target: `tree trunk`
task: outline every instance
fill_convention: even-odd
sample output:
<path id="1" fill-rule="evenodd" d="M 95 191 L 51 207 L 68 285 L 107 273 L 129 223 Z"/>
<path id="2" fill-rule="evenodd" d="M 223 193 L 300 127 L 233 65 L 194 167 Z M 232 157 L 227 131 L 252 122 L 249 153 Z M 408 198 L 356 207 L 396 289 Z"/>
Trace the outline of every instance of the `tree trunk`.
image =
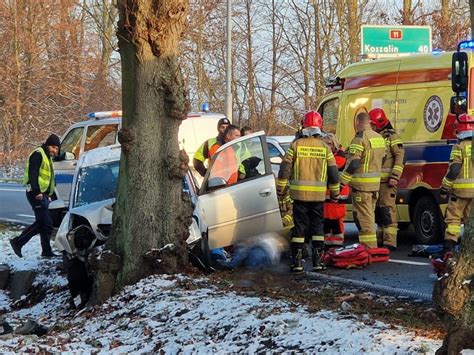
<path id="1" fill-rule="evenodd" d="M 412 25 L 413 23 L 412 1 L 413 0 L 403 0 L 402 19 L 402 25 Z"/>
<path id="2" fill-rule="evenodd" d="M 437 354 L 457 354 L 463 349 L 474 349 L 474 237 L 474 208 L 471 208 L 471 212 L 469 220 L 465 225 L 465 229 L 461 243 L 461 250 L 459 255 L 455 255 L 454 262 L 449 265 L 448 274 L 439 279 L 434 288 L 433 295 L 433 299 L 439 312 L 441 317 L 445 320 L 447 331 L 442 347 L 437 351 Z"/>
<path id="3" fill-rule="evenodd" d="M 179 41 L 185 26 L 189 4 L 187 0 L 122 0 L 118 2 L 119 11 L 118 36 L 122 64 L 123 118 L 120 139 L 122 150 L 117 200 L 114 210 L 112 234 L 105 254 L 109 256 L 110 265 L 99 266 L 97 291 L 102 289 L 100 283 L 115 282 L 115 286 L 105 285 L 104 289 L 116 291 L 154 272 L 174 273 L 183 269 L 187 263 L 187 247 L 185 242 L 191 220 L 191 205 L 182 191 L 182 178 L 187 170 L 187 156 L 178 149 L 178 127 L 189 111 L 178 60 Z M 110 294 L 96 294 L 93 302 L 103 302 Z M 115 278 L 114 271 L 118 269 L 118 273 Z"/>
<path id="4" fill-rule="evenodd" d="M 246 0 L 245 4 L 246 14 L 246 42 L 247 46 L 246 51 L 247 73 L 248 87 L 248 123 L 251 128 L 255 130 L 262 128 L 257 119 L 256 111 L 255 88 L 255 75 L 254 71 L 253 50 L 253 40 L 252 15 L 252 0 Z"/>

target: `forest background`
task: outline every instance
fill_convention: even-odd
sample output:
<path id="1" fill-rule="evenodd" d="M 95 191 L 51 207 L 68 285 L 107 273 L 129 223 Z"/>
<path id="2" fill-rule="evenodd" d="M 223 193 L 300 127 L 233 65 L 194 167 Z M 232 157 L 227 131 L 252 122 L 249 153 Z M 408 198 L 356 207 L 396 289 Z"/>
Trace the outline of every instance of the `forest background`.
<path id="1" fill-rule="evenodd" d="M 433 35 L 433 48 L 445 51 L 454 50 L 458 41 L 468 37 L 470 30 L 469 3 L 461 0 L 416 1 L 410 0 L 235 0 L 232 5 L 233 21 L 233 74 L 232 79 L 234 123 L 264 130 L 269 134 L 291 134 L 290 126 L 296 127 L 303 112 L 316 107 L 325 90 L 325 82 L 345 66 L 360 59 L 360 26 L 364 24 L 391 25 L 431 25 Z M 0 164 L 7 164 L 22 158 L 51 132 L 61 135 L 69 125 L 82 119 L 87 112 L 121 109 L 121 80 L 120 57 L 117 51 L 116 27 L 118 15 L 114 0 L 0 0 Z M 197 112 L 202 102 L 208 102 L 213 112 L 224 112 L 225 92 L 226 2 L 217 0 L 191 0 L 188 24 L 182 42 L 181 66 L 185 79 L 192 110 Z"/>

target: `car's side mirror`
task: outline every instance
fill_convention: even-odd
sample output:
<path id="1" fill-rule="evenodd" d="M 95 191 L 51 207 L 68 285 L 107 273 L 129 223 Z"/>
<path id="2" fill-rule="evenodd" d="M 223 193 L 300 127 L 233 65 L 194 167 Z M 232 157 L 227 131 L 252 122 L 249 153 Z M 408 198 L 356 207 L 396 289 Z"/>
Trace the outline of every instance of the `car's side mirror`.
<path id="1" fill-rule="evenodd" d="M 62 209 L 66 208 L 66 206 L 64 200 L 60 199 L 50 202 L 48 208 L 51 210 Z"/>
<path id="2" fill-rule="evenodd" d="M 273 157 L 270 158 L 270 163 L 273 164 L 274 164 L 278 165 L 282 163 L 282 158 L 277 156 Z"/>
<path id="3" fill-rule="evenodd" d="M 70 152 L 65 152 L 64 159 L 67 160 L 75 160 L 76 158 L 74 153 Z"/>
<path id="4" fill-rule="evenodd" d="M 450 100 L 450 112 L 453 114 L 463 114 L 467 112 L 467 98 L 464 96 L 452 96 Z"/>
<path id="5" fill-rule="evenodd" d="M 208 185 L 208 190 L 213 190 L 227 185 L 227 183 L 225 179 L 221 177 L 214 177 L 210 178 L 207 185 Z"/>

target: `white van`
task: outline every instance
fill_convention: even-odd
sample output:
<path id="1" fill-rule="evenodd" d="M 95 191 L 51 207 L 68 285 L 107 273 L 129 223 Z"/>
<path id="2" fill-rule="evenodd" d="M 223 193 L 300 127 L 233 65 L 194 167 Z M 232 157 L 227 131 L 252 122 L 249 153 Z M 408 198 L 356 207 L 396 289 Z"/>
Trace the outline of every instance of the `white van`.
<path id="1" fill-rule="evenodd" d="M 72 125 L 64 134 L 61 141 L 61 153 L 68 153 L 65 160 L 55 162 L 54 165 L 56 180 L 57 193 L 58 197 L 68 205 L 70 192 L 74 174 L 75 167 L 80 156 L 85 152 L 96 148 L 108 146 L 118 143 L 118 131 L 121 126 L 121 121 L 122 111 L 109 111 L 105 112 L 94 112 L 87 115 L 87 120 Z M 220 119 L 226 117 L 222 114 L 205 112 L 194 112 L 188 114 L 187 119 L 182 122 L 180 128 L 178 136 L 180 148 L 185 150 L 190 158 L 190 163 L 195 152 L 200 145 L 206 140 L 217 135 L 217 124 Z"/>

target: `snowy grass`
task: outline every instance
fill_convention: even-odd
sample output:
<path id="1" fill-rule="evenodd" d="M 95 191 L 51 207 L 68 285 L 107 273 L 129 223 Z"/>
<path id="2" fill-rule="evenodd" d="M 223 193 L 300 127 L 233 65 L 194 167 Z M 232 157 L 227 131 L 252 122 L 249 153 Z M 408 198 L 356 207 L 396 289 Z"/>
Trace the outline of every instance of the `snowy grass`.
<path id="1" fill-rule="evenodd" d="M 261 297 L 252 297 L 222 290 L 210 284 L 208 279 L 193 279 L 187 276 L 161 276 L 150 276 L 125 289 L 103 305 L 75 315 L 68 309 L 68 292 L 64 289 L 48 293 L 45 299 L 30 308 L 14 309 L 6 292 L 0 290 L 0 314 L 15 327 L 31 318 L 51 328 L 49 334 L 44 337 L 12 335 L 0 340 L 0 353 L 40 352 L 101 353 L 144 353 L 162 351 L 166 353 L 229 353 L 244 352 L 253 353 L 265 351 L 280 352 L 322 352 L 330 354 L 388 354 L 433 353 L 441 345 L 441 341 L 417 336 L 403 328 L 377 322 L 372 325 L 365 324 L 349 313 L 339 313 L 332 311 L 311 312 L 298 304 Z M 50 285 L 64 285 L 64 277 L 48 271 L 55 270 L 54 265 L 39 258 L 40 249 L 39 238 L 35 238 L 25 249 L 25 257 L 21 260 L 11 253 L 8 239 L 17 233 L 0 232 L 0 255 L 5 256 L 4 261 L 16 270 L 32 267 L 40 272 L 39 280 Z"/>

